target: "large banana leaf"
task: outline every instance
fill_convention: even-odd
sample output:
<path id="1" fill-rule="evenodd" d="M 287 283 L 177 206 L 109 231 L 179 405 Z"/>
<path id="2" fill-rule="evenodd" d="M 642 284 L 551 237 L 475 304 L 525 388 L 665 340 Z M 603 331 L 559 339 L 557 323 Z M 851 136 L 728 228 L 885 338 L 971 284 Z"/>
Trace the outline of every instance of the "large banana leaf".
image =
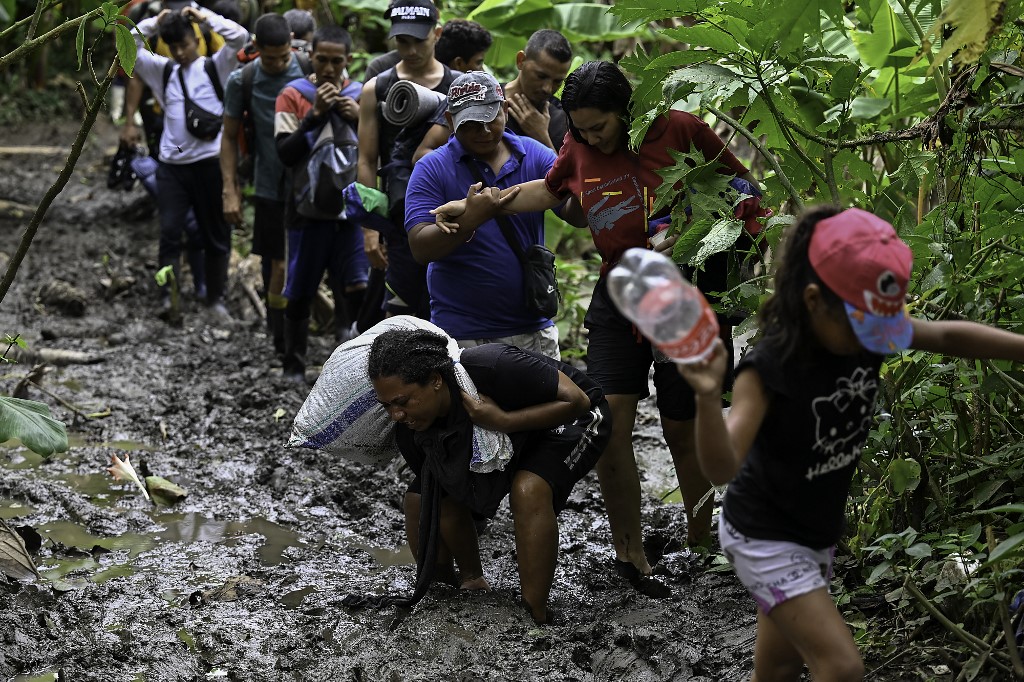
<path id="1" fill-rule="evenodd" d="M 61 422 L 53 419 L 48 406 L 39 402 L 7 397 L 0 397 L 0 443 L 18 437 L 24 445 L 34 452 L 46 456 L 58 452 L 64 452 L 69 448 L 65 425 Z"/>

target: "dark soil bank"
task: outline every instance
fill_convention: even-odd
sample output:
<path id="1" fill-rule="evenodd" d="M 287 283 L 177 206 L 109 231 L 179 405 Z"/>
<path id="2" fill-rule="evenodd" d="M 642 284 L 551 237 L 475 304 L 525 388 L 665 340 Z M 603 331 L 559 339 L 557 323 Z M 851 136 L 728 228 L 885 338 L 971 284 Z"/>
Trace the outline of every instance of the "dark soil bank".
<path id="1" fill-rule="evenodd" d="M 730 572 L 717 571 L 679 546 L 684 533 L 681 504 L 662 504 L 658 497 L 673 485 L 669 457 L 653 417 L 638 426 L 636 441 L 646 476 L 644 516 L 653 555 L 662 554 L 673 596 L 659 601 L 636 593 L 612 573 L 608 526 L 594 476 L 579 484 L 561 522 L 561 551 L 552 602 L 560 621 L 538 628 L 519 606 L 510 513 L 505 505 L 481 540 L 486 574 L 494 589 L 488 594 L 465 594 L 438 584 L 414 610 L 349 611 L 339 603 L 346 592 L 411 592 L 415 570 L 405 544 L 400 504 L 407 476 L 397 468 L 374 470 L 310 451 L 285 449 L 291 422 L 307 392 L 283 381 L 268 357 L 268 342 L 244 288 L 255 283 L 256 266 L 249 259 L 233 263 L 230 305 L 235 324 L 218 324 L 190 298 L 186 281 L 184 325 L 175 328 L 158 320 L 154 285 L 157 239 L 156 216 L 138 218 L 144 191 L 114 192 L 106 190 L 104 155 L 111 153 L 116 133 L 102 120 L 69 184 L 55 203 L 0 310 L 0 333 L 22 334 L 32 351 L 18 365 L 0 365 L 0 395 L 12 395 L 31 371 L 26 397 L 44 402 L 68 425 L 72 448 L 45 460 L 14 442 L 0 445 L 0 517 L 42 539 L 33 556 L 45 579 L 33 584 L 0 582 L 0 679 L 130 681 L 263 680 L 735 680 L 749 676 L 754 627 L 754 607 Z M 35 206 L 61 166 L 67 151 L 31 153 L 0 154 L 0 273 L 14 253 L 29 215 L 19 205 Z M 187 498 L 173 507 L 154 507 L 136 490 L 104 472 L 113 453 L 189 489 Z M 74 126 L 37 123 L 10 134 L 7 144 L 70 147 Z M 36 364 L 41 352 L 55 350 L 83 352 L 95 364 Z M 315 337 L 311 359 L 322 364 L 333 348 L 328 336 Z"/>

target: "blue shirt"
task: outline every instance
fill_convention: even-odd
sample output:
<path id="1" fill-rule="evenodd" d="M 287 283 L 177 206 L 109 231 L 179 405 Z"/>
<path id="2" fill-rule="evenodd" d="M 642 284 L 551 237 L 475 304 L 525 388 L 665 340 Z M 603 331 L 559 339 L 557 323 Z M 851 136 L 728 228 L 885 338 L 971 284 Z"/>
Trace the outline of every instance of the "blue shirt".
<path id="1" fill-rule="evenodd" d="M 286 196 L 284 189 L 284 167 L 278 158 L 274 136 L 275 108 L 277 96 L 285 86 L 293 80 L 304 76 L 297 57 L 293 53 L 290 65 L 283 73 L 270 75 L 261 68 L 259 58 L 253 61 L 255 71 L 253 79 L 252 100 L 249 104 L 249 110 L 254 122 L 254 195 L 260 198 L 277 201 L 284 201 Z M 243 67 L 232 72 L 225 87 L 224 104 L 224 114 L 240 120 L 244 109 L 242 78 Z"/>
<path id="2" fill-rule="evenodd" d="M 457 340 L 488 339 L 535 332 L 551 325 L 551 320 L 529 313 L 524 306 L 522 267 L 495 220 L 481 224 L 472 240 L 458 247 L 446 257 L 429 264 L 427 277 L 432 321 Z M 476 164 L 486 186 L 505 188 L 528 181 L 544 178 L 556 159 L 553 151 L 532 139 L 518 136 L 506 130 L 504 140 L 512 153 L 496 175 L 487 164 L 478 162 L 468 154 L 454 136 L 443 146 L 423 157 L 413 168 L 406 195 L 405 227 L 407 231 L 421 223 L 435 223 L 429 211 L 453 199 L 465 198 L 469 186 L 477 182 L 467 163 Z M 544 244 L 544 220 L 543 211 L 508 216 L 524 251 L 530 244 Z"/>

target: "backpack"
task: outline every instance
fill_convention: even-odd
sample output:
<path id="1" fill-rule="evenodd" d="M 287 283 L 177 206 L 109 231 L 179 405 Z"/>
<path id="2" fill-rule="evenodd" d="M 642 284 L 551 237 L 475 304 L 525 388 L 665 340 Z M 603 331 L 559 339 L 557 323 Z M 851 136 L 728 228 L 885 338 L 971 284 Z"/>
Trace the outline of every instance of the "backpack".
<path id="1" fill-rule="evenodd" d="M 238 165 L 237 174 L 239 179 L 250 184 L 254 178 L 255 125 L 251 110 L 255 73 L 257 66 L 254 59 L 246 63 L 241 67 L 242 108 L 237 145 L 238 149 Z M 293 49 L 303 74 L 308 76 L 313 70 L 311 59 L 307 53 Z"/>
<path id="2" fill-rule="evenodd" d="M 308 133 L 311 149 L 306 161 L 292 169 L 292 196 L 296 212 L 303 217 L 315 220 L 340 220 L 345 219 L 343 189 L 357 179 L 358 139 L 354 127 L 343 119 L 334 109 L 329 114 L 328 123 L 316 130 Z M 308 79 L 302 79 L 291 84 L 310 102 L 315 102 L 316 88 Z M 341 95 L 356 98 L 360 95 L 362 85 L 356 82 L 351 82 L 342 89 Z M 323 134 L 329 124 L 332 134 Z"/>

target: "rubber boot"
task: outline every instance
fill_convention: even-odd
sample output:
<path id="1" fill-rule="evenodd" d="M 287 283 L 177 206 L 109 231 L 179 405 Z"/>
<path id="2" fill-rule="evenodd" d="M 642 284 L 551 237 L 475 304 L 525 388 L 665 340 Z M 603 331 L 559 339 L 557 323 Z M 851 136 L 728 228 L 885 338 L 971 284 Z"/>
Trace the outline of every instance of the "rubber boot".
<path id="1" fill-rule="evenodd" d="M 272 340 L 275 354 L 279 360 L 283 361 L 286 349 L 285 338 L 285 310 L 281 308 L 267 307 L 267 318 L 268 334 Z"/>
<path id="2" fill-rule="evenodd" d="M 308 339 L 310 318 L 306 318 L 297 320 L 286 317 L 284 319 L 284 336 L 285 348 L 283 362 L 283 377 L 297 383 L 305 383 L 306 356 L 308 347 Z"/>
<path id="3" fill-rule="evenodd" d="M 187 249 L 187 257 L 192 277 L 196 299 L 202 301 L 206 299 L 207 293 L 205 271 L 205 260 L 204 249 Z"/>
<path id="4" fill-rule="evenodd" d="M 205 256 L 205 268 L 207 292 L 207 303 L 208 307 L 214 315 L 224 321 L 230 321 L 231 317 L 226 307 L 225 298 L 228 274 L 228 266 L 230 255 L 206 251 Z"/>
<path id="5" fill-rule="evenodd" d="M 334 334 L 336 343 L 340 345 L 359 334 L 353 328 L 353 321 L 349 314 L 347 297 L 343 288 L 339 289 L 332 289 L 334 301 Z"/>

